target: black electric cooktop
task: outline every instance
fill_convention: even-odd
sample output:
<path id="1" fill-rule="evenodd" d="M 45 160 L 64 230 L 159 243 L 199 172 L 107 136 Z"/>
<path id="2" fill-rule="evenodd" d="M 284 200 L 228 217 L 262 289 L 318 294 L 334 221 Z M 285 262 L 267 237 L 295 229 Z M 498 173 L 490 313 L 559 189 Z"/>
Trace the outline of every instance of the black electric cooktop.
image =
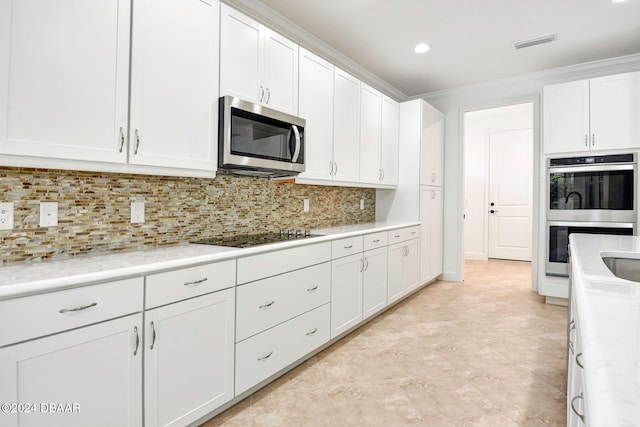
<path id="1" fill-rule="evenodd" d="M 315 235 L 308 232 L 297 230 L 292 233 L 284 232 L 278 232 L 242 235 L 234 236 L 223 236 L 191 242 L 191 243 L 242 248 L 246 248 L 255 246 L 292 240 L 297 240 L 317 237 L 320 235 Z"/>

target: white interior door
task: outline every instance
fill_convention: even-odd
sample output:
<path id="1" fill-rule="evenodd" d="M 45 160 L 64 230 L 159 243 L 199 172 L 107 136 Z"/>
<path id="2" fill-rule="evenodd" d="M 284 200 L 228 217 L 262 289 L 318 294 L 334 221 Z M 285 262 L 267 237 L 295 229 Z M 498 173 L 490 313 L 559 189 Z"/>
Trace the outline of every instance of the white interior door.
<path id="1" fill-rule="evenodd" d="M 531 261 L 532 245 L 532 197 L 533 175 L 533 129 L 522 129 L 502 132 L 491 132 L 489 136 L 489 155 L 490 159 L 489 172 L 489 245 L 488 252 L 489 258 L 494 258 Z"/>

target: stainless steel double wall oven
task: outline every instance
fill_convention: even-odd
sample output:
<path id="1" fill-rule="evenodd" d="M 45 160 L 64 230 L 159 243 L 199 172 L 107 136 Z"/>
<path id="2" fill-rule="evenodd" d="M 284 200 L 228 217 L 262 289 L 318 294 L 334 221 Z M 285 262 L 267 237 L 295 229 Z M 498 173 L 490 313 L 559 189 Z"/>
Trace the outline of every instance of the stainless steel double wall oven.
<path id="1" fill-rule="evenodd" d="M 637 182 L 637 160 L 635 152 L 627 154 L 604 155 L 581 157 L 549 158 L 547 168 L 548 191 L 547 224 L 547 251 L 546 274 L 564 276 L 568 275 L 567 261 L 568 255 L 568 236 L 573 233 L 635 235 L 637 216 L 635 195 Z"/>

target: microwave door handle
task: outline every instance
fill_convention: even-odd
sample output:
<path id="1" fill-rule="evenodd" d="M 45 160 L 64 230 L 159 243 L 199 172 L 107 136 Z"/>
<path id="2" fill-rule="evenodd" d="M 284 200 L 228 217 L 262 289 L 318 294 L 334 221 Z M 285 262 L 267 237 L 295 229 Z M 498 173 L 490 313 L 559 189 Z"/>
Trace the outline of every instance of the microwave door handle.
<path id="1" fill-rule="evenodd" d="M 300 134 L 298 129 L 296 125 L 291 125 L 295 138 L 296 142 L 295 149 L 292 158 L 292 163 L 296 163 L 298 159 L 300 153 L 301 143 Z"/>

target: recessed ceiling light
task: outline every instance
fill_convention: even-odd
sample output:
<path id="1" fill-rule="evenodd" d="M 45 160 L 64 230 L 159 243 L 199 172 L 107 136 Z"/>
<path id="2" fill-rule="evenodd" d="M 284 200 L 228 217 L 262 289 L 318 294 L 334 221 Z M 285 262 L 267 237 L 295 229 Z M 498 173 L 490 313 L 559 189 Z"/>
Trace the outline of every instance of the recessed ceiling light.
<path id="1" fill-rule="evenodd" d="M 612 2 L 617 3 L 625 2 L 627 0 L 611 0 Z"/>
<path id="2" fill-rule="evenodd" d="M 414 49 L 414 52 L 421 54 L 421 53 L 425 53 L 430 50 L 430 46 L 428 44 L 424 43 L 419 43 L 421 44 L 416 45 Z"/>

